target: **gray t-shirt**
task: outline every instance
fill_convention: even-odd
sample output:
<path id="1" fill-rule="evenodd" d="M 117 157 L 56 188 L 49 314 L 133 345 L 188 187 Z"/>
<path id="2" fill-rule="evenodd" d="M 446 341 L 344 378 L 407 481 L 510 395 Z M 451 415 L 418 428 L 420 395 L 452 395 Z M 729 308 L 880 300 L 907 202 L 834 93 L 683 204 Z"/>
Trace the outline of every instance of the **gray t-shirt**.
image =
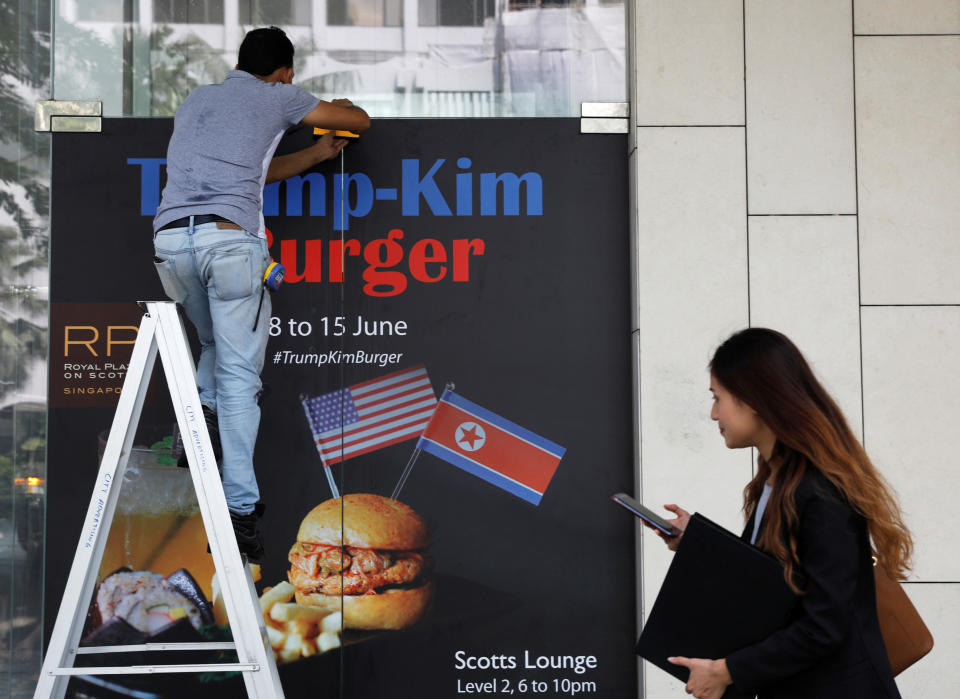
<path id="1" fill-rule="evenodd" d="M 167 154 L 167 180 L 153 225 L 154 231 L 173 221 L 190 215 L 215 214 L 234 222 L 249 232 L 265 237 L 262 210 L 263 188 L 269 163 L 280 139 L 286 130 L 300 122 L 320 101 L 301 88 L 281 83 L 267 83 L 244 71 L 232 70 L 221 84 L 201 86 L 192 91 L 177 110 Z"/>

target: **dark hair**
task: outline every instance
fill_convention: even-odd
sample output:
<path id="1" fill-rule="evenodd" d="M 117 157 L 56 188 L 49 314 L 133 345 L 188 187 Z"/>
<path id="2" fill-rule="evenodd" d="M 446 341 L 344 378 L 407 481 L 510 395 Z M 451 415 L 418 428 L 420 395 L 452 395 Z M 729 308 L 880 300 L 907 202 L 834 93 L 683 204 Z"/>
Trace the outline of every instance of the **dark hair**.
<path id="1" fill-rule="evenodd" d="M 770 460 L 777 466 L 777 476 L 768 505 L 770 516 L 756 544 L 784 563 L 786 579 L 795 590 L 794 572 L 798 564 L 797 545 L 799 517 L 794 500 L 795 490 L 808 469 L 817 469 L 836 487 L 855 511 L 864 516 L 880 563 L 893 579 L 900 578 L 909 567 L 913 544 L 892 489 L 872 464 L 835 402 L 818 381 L 798 348 L 784 334 L 764 328 L 749 328 L 734 334 L 717 349 L 709 366 L 714 379 L 739 400 L 748 405 L 773 432 L 777 440 Z M 773 471 L 772 465 L 760 457 L 756 477 L 744 488 L 744 511 L 748 518 L 758 503 L 764 485 Z"/>
<path id="2" fill-rule="evenodd" d="M 247 33 L 239 49 L 238 64 L 239 69 L 258 76 L 268 76 L 278 69 L 292 67 L 293 63 L 294 47 L 285 33 L 279 27 L 271 27 L 254 29 Z"/>

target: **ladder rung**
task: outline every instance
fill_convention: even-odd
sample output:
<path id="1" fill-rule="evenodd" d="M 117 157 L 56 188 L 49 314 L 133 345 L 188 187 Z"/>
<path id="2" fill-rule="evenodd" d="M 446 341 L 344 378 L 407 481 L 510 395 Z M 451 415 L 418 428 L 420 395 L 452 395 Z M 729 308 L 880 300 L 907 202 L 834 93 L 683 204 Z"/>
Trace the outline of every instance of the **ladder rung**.
<path id="1" fill-rule="evenodd" d="M 137 674 L 161 674 L 184 673 L 217 672 L 237 671 L 246 672 L 254 672 L 259 670 L 259 665 L 255 663 L 224 663 L 222 664 L 187 664 L 122 666 L 56 668 L 49 673 L 53 675 L 114 675 Z"/>
<path id="2" fill-rule="evenodd" d="M 181 650 L 185 651 L 202 650 L 236 650 L 235 642 L 172 642 L 170 643 L 150 643 L 127 645 L 101 646 L 80 647 L 75 650 L 77 655 L 90 654 L 113 653 L 148 651 L 176 651 Z"/>

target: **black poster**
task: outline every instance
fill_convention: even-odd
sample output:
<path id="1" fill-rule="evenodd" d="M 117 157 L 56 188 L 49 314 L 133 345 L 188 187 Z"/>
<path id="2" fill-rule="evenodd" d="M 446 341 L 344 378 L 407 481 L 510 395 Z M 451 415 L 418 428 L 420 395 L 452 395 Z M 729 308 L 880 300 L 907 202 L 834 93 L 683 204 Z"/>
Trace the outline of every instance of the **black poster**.
<path id="1" fill-rule="evenodd" d="M 580 134 L 577 119 L 380 120 L 339 158 L 264 190 L 264 209 L 271 255 L 286 267 L 286 283 L 272 297 L 271 336 L 262 378 L 271 391 L 265 397 L 255 460 L 265 515 L 262 525 L 267 553 L 258 587 L 303 580 L 290 571 L 328 550 L 316 541 L 297 540 L 306 515 L 338 493 L 346 496 L 344 518 L 367 499 L 389 498 L 408 469 L 398 500 L 417 514 L 422 527 L 415 587 L 430 590 L 408 616 L 350 618 L 334 631 L 269 618 L 286 696 L 403 697 L 508 696 L 512 695 L 636 697 L 634 523 L 609 497 L 633 489 L 629 353 L 628 202 L 624 136 Z M 164 160 L 172 119 L 104 119 L 102 134 L 55 134 L 53 178 L 51 395 L 46 566 L 47 628 L 50 632 L 82 525 L 137 323 L 137 300 L 165 298 L 152 265 L 151 222 L 165 177 Z M 178 439 L 165 385 L 155 376 L 100 574 L 102 579 L 123 565 L 161 577 L 186 568 L 209 599 L 213 570 L 186 471 L 175 467 Z M 73 679 L 70 690 L 89 696 L 243 696 L 238 678 L 172 675 L 92 681 Z M 300 128 L 283 139 L 280 154 L 312 144 L 311 130 Z M 358 595 L 387 600 L 397 586 L 357 587 Z M 366 550 L 362 544 L 338 552 L 360 562 Z M 330 428 L 331 400 L 340 422 Z M 394 562 L 408 553 L 386 551 Z"/>

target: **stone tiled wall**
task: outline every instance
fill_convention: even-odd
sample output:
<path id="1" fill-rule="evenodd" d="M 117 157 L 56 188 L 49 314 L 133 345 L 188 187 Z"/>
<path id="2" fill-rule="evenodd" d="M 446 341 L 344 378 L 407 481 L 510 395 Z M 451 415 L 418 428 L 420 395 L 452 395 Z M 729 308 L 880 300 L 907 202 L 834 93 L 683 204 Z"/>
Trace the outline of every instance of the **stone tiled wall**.
<path id="1" fill-rule="evenodd" d="M 915 570 L 906 588 L 937 639 L 933 654 L 897 678 L 903 697 L 936 699 L 960 696 L 954 658 L 960 650 L 960 559 L 955 535 L 960 528 L 960 229 L 960 1 L 939 0 L 636 0 L 634 18 L 636 68 L 635 147 L 630 154 L 637 196 L 640 411 L 640 496 L 650 506 L 677 501 L 739 532 L 741 490 L 753 471 L 750 453 L 726 450 L 709 415 L 707 362 L 718 342 L 746 325 L 779 328 L 796 342 L 846 413 L 874 461 L 897 489 L 916 542 Z M 642 534 L 642 608 L 650 609 L 671 556 L 654 536 Z M 681 684 L 655 667 L 645 667 L 646 698 L 686 697 Z"/>

